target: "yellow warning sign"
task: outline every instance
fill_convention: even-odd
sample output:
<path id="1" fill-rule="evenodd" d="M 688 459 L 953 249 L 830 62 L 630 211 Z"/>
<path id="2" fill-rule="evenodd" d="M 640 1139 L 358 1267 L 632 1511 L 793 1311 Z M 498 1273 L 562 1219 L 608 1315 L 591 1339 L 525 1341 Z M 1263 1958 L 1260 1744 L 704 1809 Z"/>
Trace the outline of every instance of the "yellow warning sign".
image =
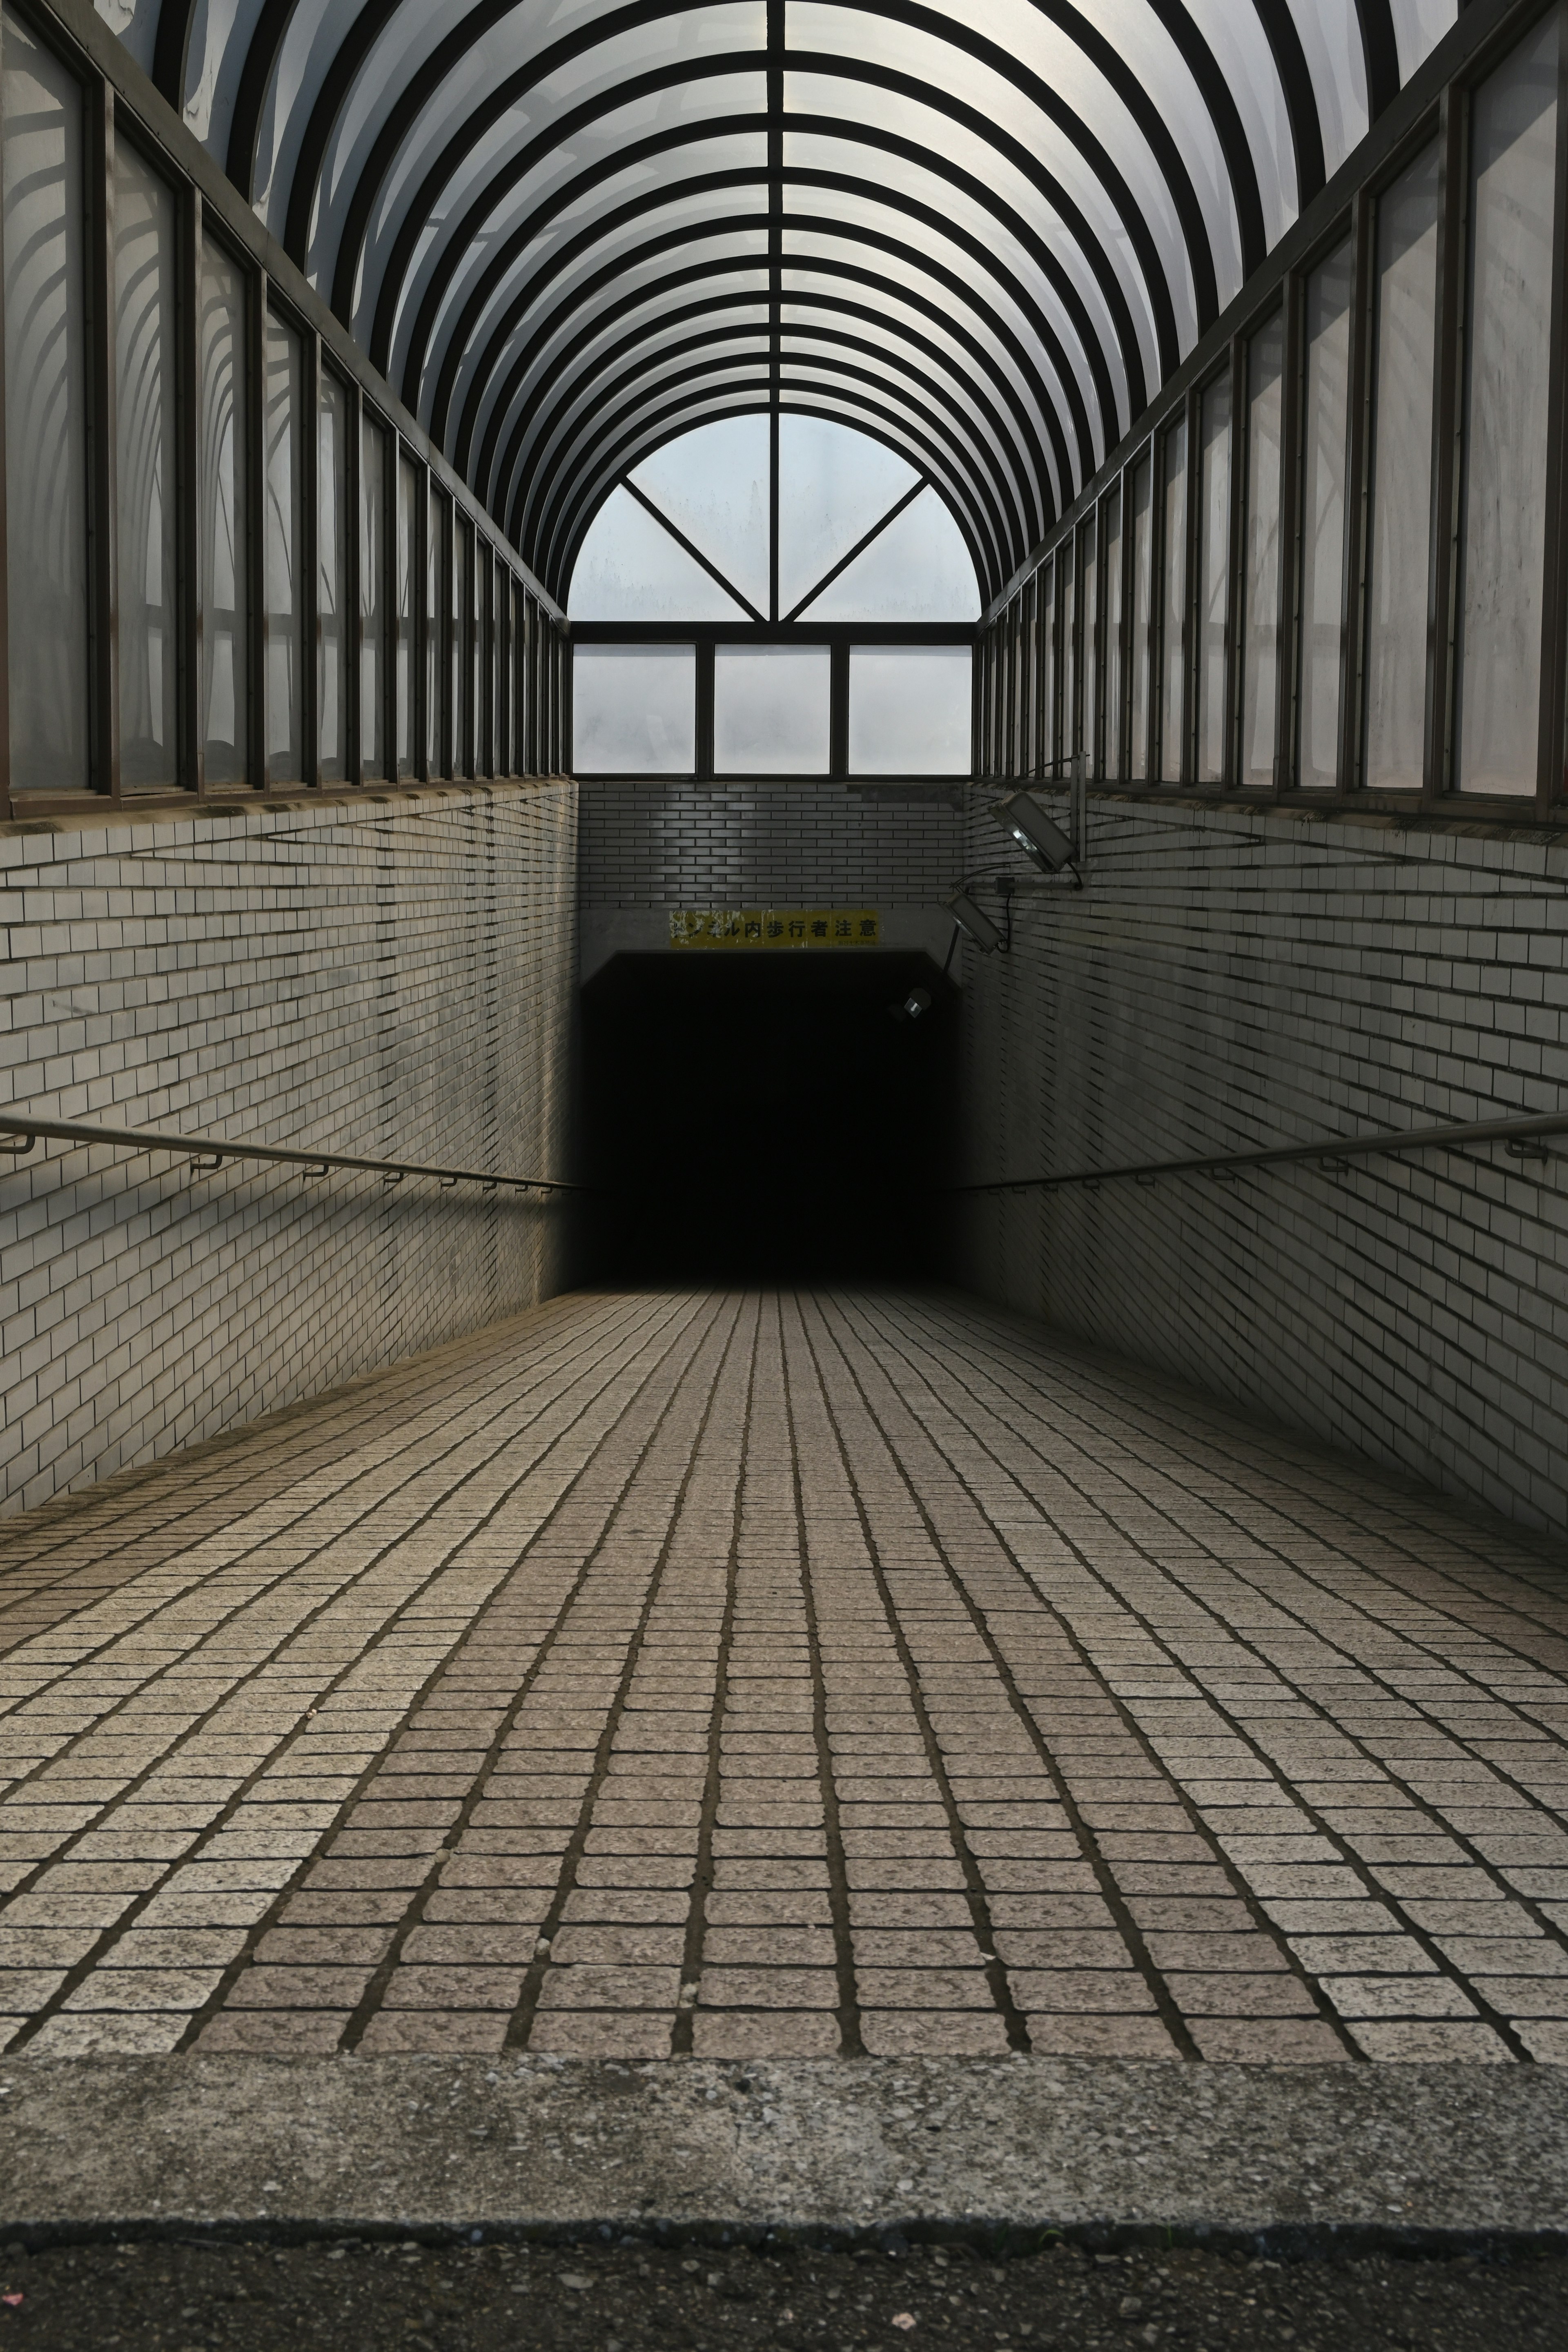
<path id="1" fill-rule="evenodd" d="M 760 949 L 872 947 L 879 944 L 880 920 L 878 911 L 863 908 L 813 908 L 809 909 L 738 909 L 670 910 L 670 945 L 677 948 Z"/>

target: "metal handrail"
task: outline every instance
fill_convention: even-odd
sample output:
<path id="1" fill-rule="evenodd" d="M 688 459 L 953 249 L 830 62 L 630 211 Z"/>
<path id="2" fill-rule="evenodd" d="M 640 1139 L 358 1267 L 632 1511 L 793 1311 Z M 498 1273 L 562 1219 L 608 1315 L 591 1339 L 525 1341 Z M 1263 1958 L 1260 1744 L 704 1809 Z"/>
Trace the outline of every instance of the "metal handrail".
<path id="1" fill-rule="evenodd" d="M 22 1139 L 14 1146 L 0 1142 L 0 1155 L 16 1161 L 28 1155 L 40 1137 L 132 1150 L 165 1151 L 189 1159 L 194 1166 L 211 1173 L 227 1160 L 254 1160 L 300 1167 L 315 1175 L 336 1169 L 380 1174 L 392 1184 L 409 1177 L 437 1178 L 444 1190 L 472 1182 L 491 1192 L 503 1188 L 521 1192 L 580 1192 L 591 1188 L 567 1181 L 267 1145 L 247 1139 L 209 1139 L 23 1115 L 0 1115 L 0 1135 Z"/>
<path id="2" fill-rule="evenodd" d="M 1146 1184 L 1173 1175 L 1205 1173 L 1226 1178 L 1243 1169 L 1299 1161 L 1327 1163 L 1357 1157 L 1505 1141 L 1517 1157 L 1545 1160 L 1545 1149 L 1529 1149 L 1548 1136 L 1568 1133 L 1568 1112 L 1496 1120 L 1438 1126 L 1421 1129 L 1381 1131 L 1363 1136 L 1274 1147 L 1253 1150 L 1019 1178 L 992 1180 L 938 1188 L 946 1192 L 981 1192 L 1086 1186 L 1129 1179 Z"/>

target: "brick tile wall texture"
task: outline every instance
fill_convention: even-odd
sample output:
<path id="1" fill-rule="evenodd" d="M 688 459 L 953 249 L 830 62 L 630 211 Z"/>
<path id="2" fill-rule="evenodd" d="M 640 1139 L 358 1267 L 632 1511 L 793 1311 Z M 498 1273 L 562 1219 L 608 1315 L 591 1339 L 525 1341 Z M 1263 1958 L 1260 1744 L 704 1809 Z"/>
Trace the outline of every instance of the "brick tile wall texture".
<path id="1" fill-rule="evenodd" d="M 519 1172 L 567 1173 L 575 969 L 576 786 L 554 782 L 390 793 L 348 802 L 209 812 L 86 830 L 41 825 L 0 835 L 0 1108 Z M 512 1197 L 337 1173 L 319 1180 L 240 1162 L 205 1175 L 166 1157 L 51 1144 L 16 1167 L 0 1160 L 0 1505 L 14 1512 L 535 1304 L 560 1286 L 565 1212 Z"/>
<path id="2" fill-rule="evenodd" d="M 963 955 L 963 1131 L 972 1180 L 1563 1108 L 1568 1066 L 1568 848 L 1527 833 L 1425 828 L 1104 798 L 1091 802 L 1088 887 L 1081 896 L 1024 876 L 1012 957 Z M 1503 1147 L 1289 1170 L 1221 1182 L 1203 1178 L 973 1199 L 961 1215 L 963 1277 L 991 1297 L 1544 1528 L 1568 1526 L 1568 1147 L 1559 1141 L 1543 1163 L 1510 1158 Z M 1004 866 L 987 791 L 972 788 L 967 866 Z"/>
<path id="3" fill-rule="evenodd" d="M 961 787 L 857 786 L 823 781 L 760 779 L 743 783 L 585 781 L 580 784 L 582 902 L 584 908 L 655 908 L 832 904 L 930 905 L 952 887 L 962 841 Z"/>

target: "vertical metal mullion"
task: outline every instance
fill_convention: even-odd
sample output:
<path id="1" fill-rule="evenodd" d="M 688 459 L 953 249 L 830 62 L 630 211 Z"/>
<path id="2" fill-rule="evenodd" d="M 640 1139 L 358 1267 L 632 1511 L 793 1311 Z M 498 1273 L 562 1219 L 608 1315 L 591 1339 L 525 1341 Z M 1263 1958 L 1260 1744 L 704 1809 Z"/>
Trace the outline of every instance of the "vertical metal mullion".
<path id="1" fill-rule="evenodd" d="M 428 781 L 428 691 L 427 688 L 428 574 L 429 488 L 428 469 L 415 457 L 416 493 L 412 520 L 410 553 L 411 573 L 410 657 L 412 666 L 410 687 L 411 767 L 416 780 Z"/>
<path id="2" fill-rule="evenodd" d="M 1121 651 L 1119 666 L 1118 759 L 1116 781 L 1130 780 L 1132 768 L 1133 655 L 1134 631 L 1134 525 L 1132 492 L 1137 457 L 1121 469 L 1119 486 L 1119 524 L 1121 546 L 1121 608 L 1117 622 Z"/>
<path id="3" fill-rule="evenodd" d="M 1221 775 L 1222 789 L 1238 788 L 1241 772 L 1243 641 L 1245 624 L 1245 576 L 1247 510 L 1248 417 L 1247 401 L 1247 341 L 1239 333 L 1232 339 L 1230 356 L 1230 394 L 1231 412 L 1227 567 Z"/>
<path id="4" fill-rule="evenodd" d="M 1085 774 L 1103 781 L 1107 734 L 1106 692 L 1107 676 L 1107 643 L 1106 596 L 1108 574 L 1108 545 L 1109 496 L 1103 492 L 1096 505 L 1089 527 L 1095 552 L 1095 607 L 1092 624 L 1095 680 L 1093 743 L 1085 746 Z"/>
<path id="5" fill-rule="evenodd" d="M 308 332 L 301 335 L 300 416 L 299 423 L 300 547 L 299 551 L 298 585 L 300 611 L 300 708 L 302 778 L 308 789 L 320 787 L 320 575 L 319 554 L 321 351 L 320 336 Z"/>
<path id="6" fill-rule="evenodd" d="M 87 337 L 90 376 L 88 404 L 90 442 L 89 499 L 89 602 L 90 664 L 89 782 L 117 803 L 121 797 L 118 625 L 116 373 L 113 302 L 114 94 L 100 76 L 92 78 L 83 109 L 89 133 L 85 194 L 89 224 Z"/>
<path id="7" fill-rule="evenodd" d="M 246 472 L 245 502 L 247 527 L 246 569 L 248 603 L 247 633 L 247 677 L 245 774 L 251 789 L 268 787 L 266 706 L 268 625 L 265 557 L 267 432 L 266 424 L 268 278 L 264 269 L 241 268 L 247 297 L 244 312 L 247 344 L 245 369 L 247 415 L 242 457 Z"/>
<path id="8" fill-rule="evenodd" d="M 1568 389 L 1565 380 L 1564 337 L 1568 331 L 1568 17 L 1560 11 L 1554 203 L 1550 321 L 1549 434 L 1546 482 L 1547 548 L 1542 602 L 1542 688 L 1537 793 L 1538 815 L 1546 820 L 1564 788 L 1564 764 L 1568 743 L 1568 689 L 1565 686 L 1565 653 L 1568 649 L 1568 548 L 1563 545 L 1568 503 Z"/>
<path id="9" fill-rule="evenodd" d="M 382 520 L 382 662 L 381 696 L 383 713 L 384 771 L 390 781 L 396 782 L 398 772 L 396 711 L 397 641 L 399 626 L 396 579 L 399 502 L 401 481 L 401 446 L 395 427 L 389 419 L 382 429 L 383 463 Z"/>
<path id="10" fill-rule="evenodd" d="M 1352 224 L 1352 296 L 1348 373 L 1349 447 L 1347 452 L 1339 744 L 1336 789 L 1341 797 L 1360 789 L 1364 712 L 1368 515 L 1371 464 L 1372 362 L 1375 202 L 1363 186 L 1353 199 Z"/>
<path id="11" fill-rule="evenodd" d="M 1305 288 L 1302 279 L 1292 272 L 1284 281 L 1284 351 L 1281 407 L 1280 582 L 1279 659 L 1275 767 L 1275 795 L 1293 789 L 1298 772 L 1302 667 L 1300 623 L 1304 556 L 1304 538 Z"/>
<path id="12" fill-rule="evenodd" d="M 714 773 L 714 641 L 709 636 L 697 641 L 695 657 L 695 742 L 696 777 L 698 781 L 711 781 Z"/>
<path id="13" fill-rule="evenodd" d="M 0 352 L 0 819 L 9 821 L 14 813 L 11 787 L 9 592 L 7 523 L 6 405 L 4 353 Z M 0 332 L 5 317 L 4 237 L 0 235 Z"/>
<path id="14" fill-rule="evenodd" d="M 1422 799 L 1429 804 L 1453 787 L 1453 740 L 1462 465 L 1464 331 L 1468 208 L 1467 198 L 1468 108 L 1466 93 L 1450 84 L 1440 102 L 1436 354 L 1437 370 L 1432 583 L 1429 629 L 1426 763 Z"/>
<path id="15" fill-rule="evenodd" d="M 1197 776 L 1198 667 L 1201 656 L 1200 570 L 1203 517 L 1202 478 L 1202 387 L 1193 386 L 1185 400 L 1185 460 L 1186 478 L 1184 568 L 1183 606 L 1182 740 L 1178 781 L 1181 785 L 1193 786 Z"/>
<path id="16" fill-rule="evenodd" d="M 560 671 L 562 685 L 561 743 L 558 773 L 570 774 L 573 763 L 572 744 L 574 679 L 570 643 L 563 637 L 560 641 Z"/>
<path id="17" fill-rule="evenodd" d="M 1150 628 L 1146 656 L 1149 667 L 1144 765 L 1146 785 L 1157 789 L 1163 778 L 1163 693 L 1165 620 L 1164 593 L 1166 454 L 1170 418 L 1150 436 Z"/>
<path id="18" fill-rule="evenodd" d="M 834 641 L 830 648 L 829 776 L 839 781 L 848 776 L 849 664 L 850 647 L 847 640 Z"/>
<path id="19" fill-rule="evenodd" d="M 342 488 L 345 520 L 344 531 L 343 635 L 345 649 L 343 689 L 345 721 L 345 778 L 352 786 L 363 783 L 360 700 L 363 625 L 360 572 L 362 474 L 362 393 L 356 379 L 346 378 L 344 478 Z"/>
<path id="20" fill-rule="evenodd" d="M 204 226 L 200 192 L 187 184 L 184 208 L 178 330 L 180 376 L 177 425 L 179 458 L 177 528 L 182 558 L 179 589 L 182 767 L 199 801 L 207 798 L 204 726 L 205 640 L 200 539 L 201 291 Z"/>

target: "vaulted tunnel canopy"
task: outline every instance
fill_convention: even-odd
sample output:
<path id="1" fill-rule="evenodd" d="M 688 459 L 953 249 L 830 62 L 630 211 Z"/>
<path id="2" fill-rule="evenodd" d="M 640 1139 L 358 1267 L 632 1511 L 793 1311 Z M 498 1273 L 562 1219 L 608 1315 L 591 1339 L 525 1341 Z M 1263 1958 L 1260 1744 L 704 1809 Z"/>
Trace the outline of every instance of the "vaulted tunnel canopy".
<path id="1" fill-rule="evenodd" d="M 771 407 L 846 421 L 877 435 L 938 486 L 963 530 L 986 595 L 997 588 L 1453 21 L 1454 0 L 98 0 L 103 13 L 557 594 L 600 501 L 639 457 L 700 421 Z"/>

